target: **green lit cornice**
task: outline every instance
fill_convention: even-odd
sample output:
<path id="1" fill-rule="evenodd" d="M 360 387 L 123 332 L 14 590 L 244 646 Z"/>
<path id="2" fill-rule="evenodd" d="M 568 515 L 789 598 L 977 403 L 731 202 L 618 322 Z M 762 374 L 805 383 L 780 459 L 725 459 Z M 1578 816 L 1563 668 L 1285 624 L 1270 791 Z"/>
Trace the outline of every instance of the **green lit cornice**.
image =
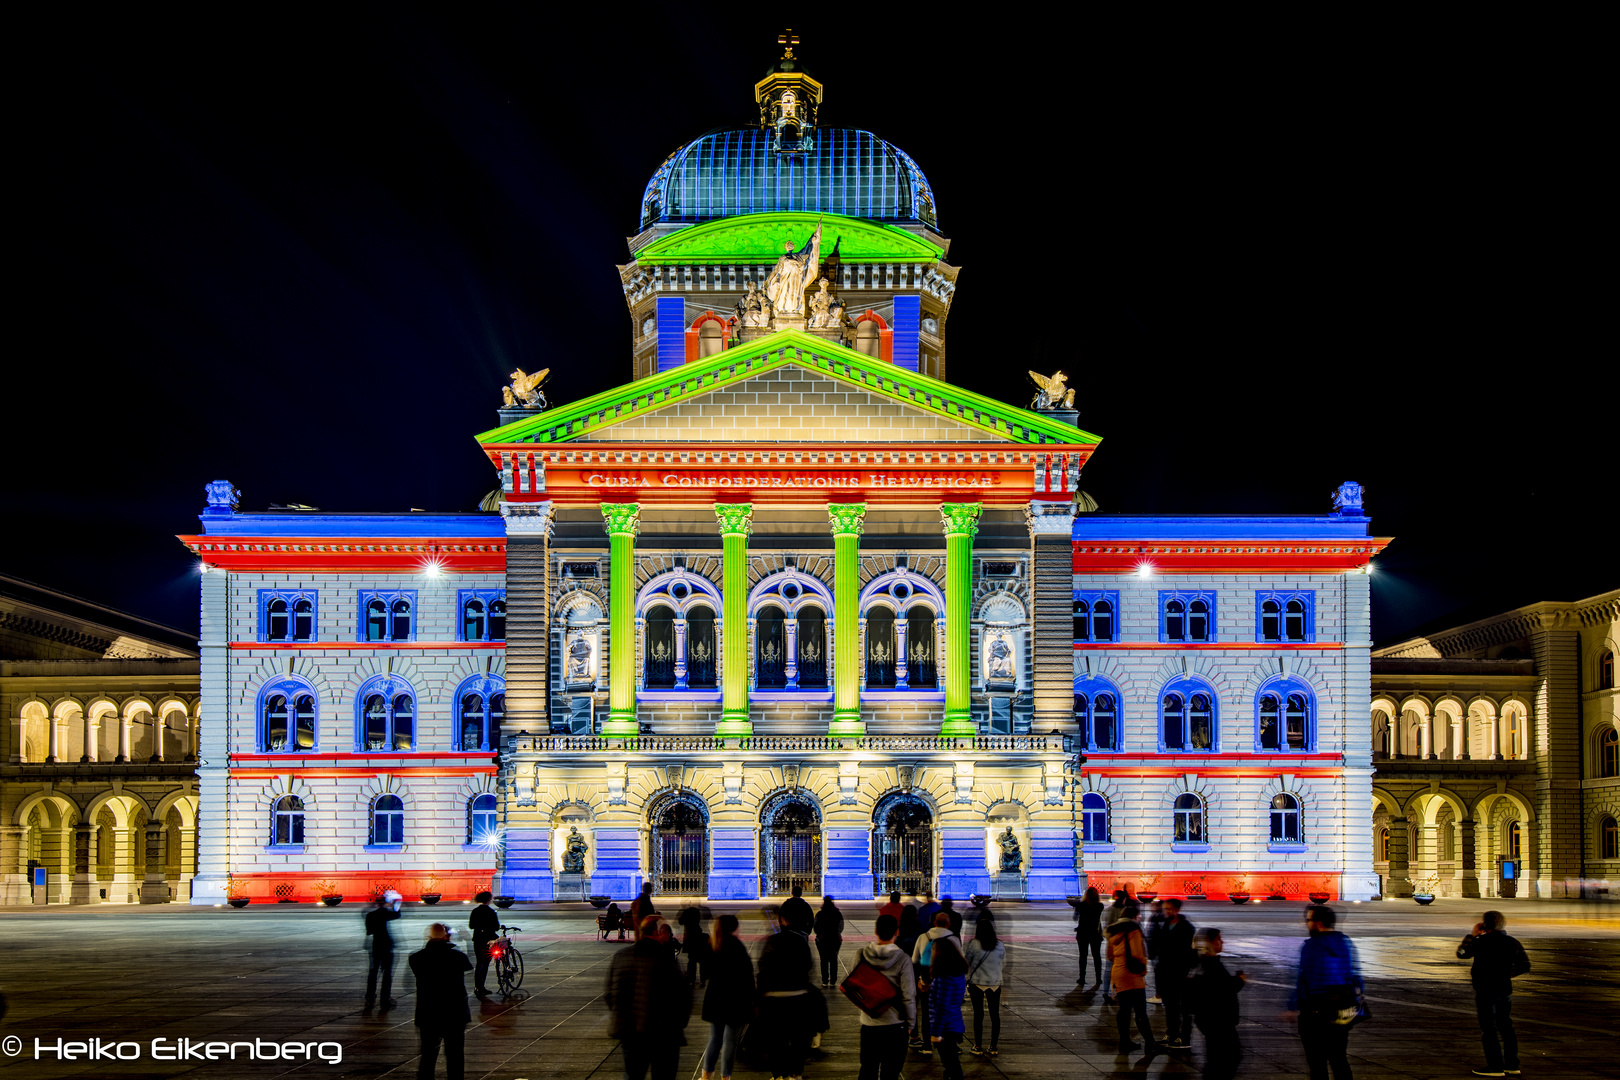
<path id="1" fill-rule="evenodd" d="M 899 227 L 838 215 L 803 212 L 772 212 L 725 218 L 682 229 L 654 241 L 634 254 L 637 265 L 774 264 L 783 253 L 785 244 L 804 245 L 819 220 L 823 227 L 822 251 L 830 254 L 836 242 L 841 260 L 853 263 L 879 262 L 932 263 L 944 255 L 943 249 Z"/>

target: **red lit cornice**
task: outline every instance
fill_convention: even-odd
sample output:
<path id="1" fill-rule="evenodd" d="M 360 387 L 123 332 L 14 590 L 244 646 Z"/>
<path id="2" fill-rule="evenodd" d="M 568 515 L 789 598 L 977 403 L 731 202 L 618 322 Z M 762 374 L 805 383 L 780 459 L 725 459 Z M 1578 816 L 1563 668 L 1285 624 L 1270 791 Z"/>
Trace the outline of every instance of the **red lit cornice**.
<path id="1" fill-rule="evenodd" d="M 1074 542 L 1073 547 L 1073 572 L 1103 575 L 1136 573 L 1145 563 L 1156 574 L 1233 573 L 1337 573 L 1365 567 L 1389 542 L 1389 537 L 1350 541 L 1308 541 L 1116 542 Z"/>
<path id="2" fill-rule="evenodd" d="M 431 564 L 446 572 L 503 573 L 506 566 L 506 542 L 504 538 L 469 540 L 464 539 L 334 538 L 288 539 L 284 537 L 216 537 L 183 535 L 179 537 L 206 565 L 234 571 L 292 572 L 369 572 L 418 573 Z"/>
<path id="3" fill-rule="evenodd" d="M 1074 642 L 1075 651 L 1106 650 L 1271 650 L 1340 650 L 1345 647 L 1342 642 L 1291 643 L 1215 642 L 1180 643 L 1175 642 Z"/>

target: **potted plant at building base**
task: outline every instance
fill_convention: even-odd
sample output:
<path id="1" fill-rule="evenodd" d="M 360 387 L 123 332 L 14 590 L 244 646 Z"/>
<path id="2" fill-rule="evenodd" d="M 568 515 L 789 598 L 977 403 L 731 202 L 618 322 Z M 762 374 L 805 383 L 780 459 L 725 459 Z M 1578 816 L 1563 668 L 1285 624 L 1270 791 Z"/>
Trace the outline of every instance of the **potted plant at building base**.
<path id="1" fill-rule="evenodd" d="M 1440 882 L 1438 875 L 1426 875 L 1416 878 L 1405 879 L 1414 887 L 1413 898 L 1420 906 L 1427 906 L 1434 901 Z"/>
<path id="2" fill-rule="evenodd" d="M 1155 887 L 1160 877 L 1156 875 L 1143 878 L 1136 886 L 1136 898 L 1142 903 L 1151 903 L 1159 897 Z"/>
<path id="3" fill-rule="evenodd" d="M 493 899 L 495 906 L 503 910 L 511 908 L 516 901 L 514 897 L 510 896 L 498 896 Z"/>
<path id="4" fill-rule="evenodd" d="M 439 891 L 439 878 L 435 876 L 428 876 L 421 881 L 420 900 L 427 905 L 435 905 L 441 900 L 442 895 Z"/>
<path id="5" fill-rule="evenodd" d="M 231 907 L 239 909 L 244 908 L 251 902 L 247 894 L 246 883 L 233 876 L 227 876 L 224 886 L 224 894 L 228 903 Z"/>
<path id="6" fill-rule="evenodd" d="M 1241 875 L 1231 880 L 1228 896 L 1233 904 L 1247 904 L 1251 898 L 1248 875 Z"/>
<path id="7" fill-rule="evenodd" d="M 1328 903 L 1331 895 L 1328 880 L 1324 880 L 1317 883 L 1318 885 L 1317 889 L 1309 892 L 1308 896 L 1312 904 L 1320 905 Z"/>
<path id="8" fill-rule="evenodd" d="M 344 897 L 338 890 L 337 884 L 329 879 L 315 882 L 315 889 L 324 905 L 330 907 L 336 907 L 341 903 Z"/>
<path id="9" fill-rule="evenodd" d="M 604 909 L 612 903 L 612 896 L 592 894 L 588 899 L 592 907 L 599 910 Z"/>

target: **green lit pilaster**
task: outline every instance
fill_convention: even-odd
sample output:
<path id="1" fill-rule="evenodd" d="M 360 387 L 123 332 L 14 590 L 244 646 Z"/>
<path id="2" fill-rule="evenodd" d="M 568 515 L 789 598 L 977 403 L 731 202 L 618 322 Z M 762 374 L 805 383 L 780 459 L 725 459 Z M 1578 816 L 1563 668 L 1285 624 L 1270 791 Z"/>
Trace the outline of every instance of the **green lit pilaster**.
<path id="1" fill-rule="evenodd" d="M 858 548 L 867 506 L 863 503 L 851 504 L 829 504 L 828 512 L 835 545 L 834 586 L 834 716 L 828 733 L 835 735 L 863 735 L 864 729 L 860 708 L 861 658 L 859 648 L 859 620 L 858 601 L 860 585 Z"/>
<path id="2" fill-rule="evenodd" d="M 751 533 L 752 504 L 715 504 L 714 508 L 723 542 L 723 605 L 722 622 L 723 644 L 723 715 L 716 733 L 722 735 L 749 735 L 752 731 L 749 710 L 748 683 L 749 662 L 747 609 L 748 581 L 748 539 Z"/>
<path id="3" fill-rule="evenodd" d="M 604 735 L 635 735 L 638 731 L 635 694 L 635 621 L 634 617 L 635 579 L 634 547 L 639 528 L 639 504 L 605 504 L 601 505 L 605 528 L 610 540 L 610 646 L 609 698 L 610 714 L 602 729 Z"/>
<path id="4" fill-rule="evenodd" d="M 970 604 L 972 593 L 972 547 L 982 509 L 980 503 L 945 503 L 940 506 L 947 549 L 946 590 L 946 710 L 940 734 L 947 736 L 974 735 L 975 731 L 970 709 Z"/>

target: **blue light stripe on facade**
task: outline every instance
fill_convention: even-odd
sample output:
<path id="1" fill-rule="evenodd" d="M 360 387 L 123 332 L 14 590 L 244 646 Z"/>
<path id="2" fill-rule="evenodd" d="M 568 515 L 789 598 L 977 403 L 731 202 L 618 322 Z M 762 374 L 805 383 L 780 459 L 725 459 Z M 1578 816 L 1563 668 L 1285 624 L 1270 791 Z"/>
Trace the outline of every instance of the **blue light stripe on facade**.
<path id="1" fill-rule="evenodd" d="M 1071 534 L 1074 541 L 1268 540 L 1365 540 L 1369 534 L 1370 518 L 1343 516 L 1263 516 L 1229 515 L 1145 516 L 1087 514 L 1076 518 Z"/>
<path id="2" fill-rule="evenodd" d="M 914 372 L 918 371 L 919 360 L 920 308 L 920 295 L 895 295 L 893 302 L 893 319 L 892 360 L 894 365 Z"/>
<path id="3" fill-rule="evenodd" d="M 662 372 L 678 368 L 686 362 L 685 323 L 685 300 L 679 296 L 661 296 L 656 298 L 655 309 L 657 340 L 656 344 L 657 370 Z"/>

